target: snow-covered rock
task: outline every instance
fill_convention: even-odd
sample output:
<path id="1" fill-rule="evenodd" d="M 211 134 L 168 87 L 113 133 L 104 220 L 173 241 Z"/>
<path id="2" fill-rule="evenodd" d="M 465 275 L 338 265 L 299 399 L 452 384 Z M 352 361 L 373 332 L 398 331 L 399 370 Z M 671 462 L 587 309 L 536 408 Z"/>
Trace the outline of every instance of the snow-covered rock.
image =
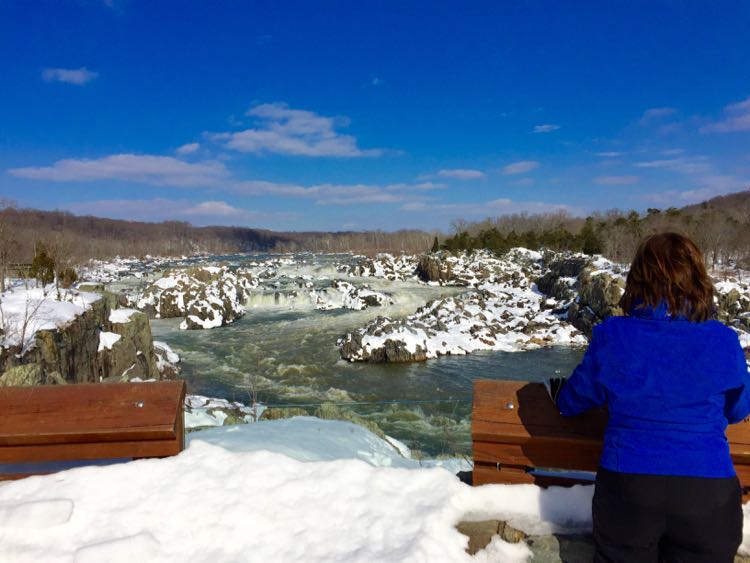
<path id="1" fill-rule="evenodd" d="M 262 405 L 247 406 L 242 403 L 197 395 L 187 395 L 185 399 L 185 428 L 190 429 L 256 422 L 261 416 L 266 408 Z"/>
<path id="2" fill-rule="evenodd" d="M 340 280 L 336 280 L 332 282 L 330 287 L 326 289 L 314 289 L 310 290 L 309 294 L 315 308 L 321 310 L 327 310 L 343 308 L 357 310 L 361 310 L 369 307 L 389 305 L 393 304 L 393 299 L 389 296 L 381 292 L 370 290 L 368 286 L 364 286 L 358 287 L 348 282 Z"/>
<path id="3" fill-rule="evenodd" d="M 464 280 L 477 288 L 460 296 L 434 300 L 405 319 L 394 320 L 386 317 L 378 317 L 363 328 L 346 335 L 338 342 L 342 358 L 352 361 L 396 362 L 420 361 L 443 355 L 463 355 L 478 350 L 516 351 L 554 345 L 585 345 L 587 340 L 577 329 L 552 312 L 556 304 L 540 292 L 532 281 L 542 269 L 541 256 L 513 252 L 500 259 L 487 256 L 461 257 L 454 260 L 453 272 L 460 272 Z"/>
<path id="4" fill-rule="evenodd" d="M 155 353 L 157 369 L 161 378 L 168 379 L 173 379 L 177 377 L 181 371 L 180 364 L 180 358 L 166 342 L 154 340 L 153 347 Z"/>
<path id="5" fill-rule="evenodd" d="M 168 318 L 181 317 L 185 319 L 179 328 L 186 329 L 213 328 L 229 324 L 244 314 L 244 302 L 250 290 L 257 286 L 257 281 L 249 272 L 241 270 L 233 271 L 225 267 L 210 267 L 205 267 L 171 271 L 148 286 L 138 298 L 134 300 L 137 308 L 159 318 Z"/>

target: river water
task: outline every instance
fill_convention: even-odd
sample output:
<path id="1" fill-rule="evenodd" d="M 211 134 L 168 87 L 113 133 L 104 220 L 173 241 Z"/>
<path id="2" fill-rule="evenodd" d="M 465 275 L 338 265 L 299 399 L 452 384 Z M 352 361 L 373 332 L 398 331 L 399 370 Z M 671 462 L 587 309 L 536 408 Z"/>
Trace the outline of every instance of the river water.
<path id="1" fill-rule="evenodd" d="M 560 347 L 521 352 L 483 352 L 465 356 L 444 357 L 415 364 L 384 364 L 350 363 L 340 359 L 336 340 L 346 332 L 361 327 L 377 315 L 406 316 L 431 299 L 464 291 L 460 288 L 432 287 L 417 283 L 370 278 L 345 278 L 335 271 L 334 264 L 340 257 L 308 257 L 306 263 L 278 268 L 278 276 L 263 283 L 246 304 L 247 315 L 228 326 L 209 330 L 181 331 L 178 327 L 180 319 L 152 320 L 154 339 L 166 341 L 182 358 L 182 377 L 188 381 L 189 392 L 247 402 L 255 399 L 269 406 L 302 407 L 311 415 L 324 403 L 335 403 L 346 413 L 360 416 L 406 444 L 418 455 L 468 455 L 470 451 L 470 426 L 472 382 L 476 379 L 542 380 L 557 374 L 568 374 L 581 358 L 582 349 Z M 288 298 L 299 282 L 299 276 L 310 276 L 317 287 L 324 287 L 333 279 L 345 279 L 357 285 L 368 284 L 371 289 L 389 294 L 395 301 L 394 305 L 357 311 L 342 309 L 330 311 L 316 311 L 308 300 Z"/>

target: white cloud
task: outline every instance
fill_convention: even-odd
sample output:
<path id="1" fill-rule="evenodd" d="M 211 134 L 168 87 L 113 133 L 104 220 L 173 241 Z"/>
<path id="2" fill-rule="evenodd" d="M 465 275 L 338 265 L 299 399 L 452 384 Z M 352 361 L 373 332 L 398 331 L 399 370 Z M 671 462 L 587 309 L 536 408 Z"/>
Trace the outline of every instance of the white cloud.
<path id="1" fill-rule="evenodd" d="M 486 175 L 482 171 L 471 169 L 441 169 L 436 174 L 437 177 L 450 178 L 462 180 L 468 180 L 482 178 Z"/>
<path id="2" fill-rule="evenodd" d="M 30 179 L 63 182 L 106 180 L 116 180 L 140 182 L 156 185 L 191 187 L 212 186 L 228 178 L 228 172 L 222 163 L 213 161 L 190 163 L 171 157 L 150 155 L 118 154 L 96 159 L 69 159 L 59 160 L 50 166 L 17 168 L 8 170 L 9 174 L 17 177 Z"/>
<path id="3" fill-rule="evenodd" d="M 540 163 L 538 161 L 528 160 L 519 161 L 506 165 L 502 170 L 502 174 L 507 175 L 513 175 L 526 173 L 531 171 L 539 167 Z"/>
<path id="4" fill-rule="evenodd" d="M 181 211 L 181 214 L 186 215 L 209 216 L 222 216 L 226 217 L 242 215 L 245 210 L 240 209 L 232 206 L 223 201 L 205 201 L 188 208 Z"/>
<path id="5" fill-rule="evenodd" d="M 599 185 L 630 185 L 635 184 L 639 182 L 639 177 L 632 175 L 622 175 L 618 176 L 599 176 L 594 179 L 594 182 Z"/>
<path id="6" fill-rule="evenodd" d="M 724 118 L 701 128 L 699 132 L 708 133 L 725 133 L 746 131 L 750 131 L 750 95 L 745 100 L 728 105 L 724 109 Z"/>
<path id="7" fill-rule="evenodd" d="M 81 202 L 73 202 L 63 205 L 64 209 L 80 215 L 92 215 L 117 219 L 148 221 L 185 220 L 202 224 L 221 224 L 234 225 L 273 221 L 298 220 L 297 214 L 280 212 L 258 212 L 233 206 L 223 201 L 211 201 L 197 202 L 181 199 L 152 198 L 154 199 L 116 199 Z"/>
<path id="8" fill-rule="evenodd" d="M 604 151 L 606 152 L 601 152 L 595 153 L 596 156 L 608 158 L 613 158 L 618 157 L 623 155 L 623 153 L 622 152 L 612 151 Z"/>
<path id="9" fill-rule="evenodd" d="M 654 107 L 646 110 L 639 120 L 639 124 L 643 126 L 647 126 L 668 116 L 675 114 L 677 110 L 671 107 Z"/>
<path id="10" fill-rule="evenodd" d="M 719 196 L 750 189 L 750 179 L 744 179 L 729 175 L 712 175 L 696 179 L 694 183 L 695 187 L 687 190 L 671 190 L 643 195 L 645 200 L 655 203 L 672 206 L 692 204 L 697 203 Z"/>
<path id="11" fill-rule="evenodd" d="M 196 142 L 185 144 L 175 149 L 175 153 L 179 155 L 186 155 L 191 154 L 197 152 L 200 148 L 200 144 Z"/>
<path id="12" fill-rule="evenodd" d="M 337 133 L 336 128 L 348 126 L 348 119 L 322 116 L 310 111 L 293 109 L 282 103 L 259 104 L 251 108 L 246 114 L 258 120 L 257 127 L 235 132 L 212 134 L 209 138 L 223 143 L 229 148 L 242 152 L 261 154 L 271 153 L 315 157 L 358 157 L 379 156 L 384 152 L 380 149 L 360 149 L 354 136 Z"/>
<path id="13" fill-rule="evenodd" d="M 661 159 L 649 161 L 644 161 L 638 162 L 634 165 L 639 168 L 654 169 L 666 169 L 685 174 L 707 173 L 712 169 L 706 157 L 702 156 L 695 156 L 693 157 L 684 157 L 668 159 Z"/>
<path id="14" fill-rule="evenodd" d="M 577 207 L 561 204 L 533 201 L 517 201 L 506 198 L 499 198 L 494 200 L 476 203 L 462 203 L 438 204 L 423 202 L 410 202 L 399 207 L 405 211 L 413 211 L 417 212 L 428 211 L 442 216 L 479 217 L 503 215 L 518 213 L 533 213 L 564 212 L 574 215 L 583 215 L 584 211 Z"/>
<path id="15" fill-rule="evenodd" d="M 396 203 L 412 201 L 428 201 L 428 197 L 424 195 L 425 191 L 439 189 L 443 186 L 431 183 L 409 184 L 399 183 L 382 186 L 363 184 L 317 184 L 309 186 L 294 184 L 285 184 L 255 180 L 234 182 L 231 188 L 233 192 L 245 196 L 270 196 L 312 199 L 316 204 L 327 205 L 348 205 L 374 203 Z"/>
<path id="16" fill-rule="evenodd" d="M 98 73 L 88 70 L 85 66 L 78 69 L 47 68 L 42 71 L 42 78 L 48 82 L 60 82 L 78 85 L 84 85 L 98 77 Z"/>
<path id="17" fill-rule="evenodd" d="M 551 124 L 540 124 L 533 127 L 533 133 L 547 133 L 552 132 L 561 128 L 561 125 Z"/>

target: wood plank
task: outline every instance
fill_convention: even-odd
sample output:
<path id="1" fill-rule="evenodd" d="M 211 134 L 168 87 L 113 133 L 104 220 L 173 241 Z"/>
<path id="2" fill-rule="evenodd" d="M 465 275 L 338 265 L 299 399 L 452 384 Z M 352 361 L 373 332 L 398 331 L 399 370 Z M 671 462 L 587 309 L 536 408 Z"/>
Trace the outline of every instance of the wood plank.
<path id="1" fill-rule="evenodd" d="M 107 459 L 166 457 L 176 455 L 183 450 L 183 437 L 175 437 L 169 440 L 158 440 L 111 442 L 67 444 L 50 444 L 0 447 L 0 463 L 64 461 Z"/>
<path id="2" fill-rule="evenodd" d="M 557 486 L 570 486 L 578 484 L 591 485 L 590 481 L 575 478 L 557 477 L 545 475 L 537 475 L 511 468 L 497 469 L 495 467 L 487 465 L 475 465 L 473 470 L 472 479 L 473 486 L 492 484 L 534 484 L 542 487 Z"/>
<path id="3" fill-rule="evenodd" d="M 574 417 L 562 417 L 554 406 L 542 384 L 517 381 L 480 380 L 475 382 L 472 427 L 475 468 L 475 484 L 498 482 L 538 483 L 545 480 L 522 473 L 523 467 L 551 468 L 573 470 L 596 471 L 606 422 L 606 413 L 600 411 Z M 749 490 L 744 500 L 750 500 L 750 418 L 738 424 L 729 426 L 726 432 L 733 461 L 741 482 Z M 553 478 L 562 485 L 566 479 Z"/>
<path id="4" fill-rule="evenodd" d="M 543 384 L 513 381 L 495 381 L 482 380 L 475 382 L 472 418 L 472 436 L 474 440 L 489 441 L 496 440 L 495 436 L 512 437 L 521 442 L 532 436 L 543 436 L 564 438 L 577 437 L 600 441 L 603 436 L 607 415 L 603 410 L 593 411 L 577 417 L 562 417 L 550 399 Z"/>
<path id="5" fill-rule="evenodd" d="M 15 387 L 0 388 L 0 446 L 35 444 L 76 443 L 90 441 L 162 440 L 175 437 L 178 414 L 182 412 L 185 389 L 185 381 L 165 381 L 133 384 L 86 384 L 63 386 Z"/>
<path id="6" fill-rule="evenodd" d="M 601 444 L 579 444 L 575 443 L 568 445 L 552 440 L 535 440 L 525 444 L 506 444 L 482 442 L 474 442 L 473 447 L 473 455 L 475 463 L 510 465 L 540 468 L 550 468 L 572 470 L 596 471 L 599 465 L 599 460 L 601 453 Z"/>

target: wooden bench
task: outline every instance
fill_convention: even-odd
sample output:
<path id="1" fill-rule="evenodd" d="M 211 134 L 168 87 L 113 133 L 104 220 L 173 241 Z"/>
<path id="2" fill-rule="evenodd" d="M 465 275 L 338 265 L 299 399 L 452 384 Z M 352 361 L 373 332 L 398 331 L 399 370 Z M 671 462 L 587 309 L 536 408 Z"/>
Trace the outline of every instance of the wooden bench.
<path id="1" fill-rule="evenodd" d="M 535 483 L 542 486 L 557 485 L 567 486 L 578 483 L 591 483 L 598 465 L 607 418 L 606 410 L 596 410 L 574 417 L 562 417 L 553 404 L 543 384 L 512 381 L 479 380 L 474 383 L 472 433 L 474 466 L 472 480 L 473 485 L 496 483 Z M 743 501 L 747 501 L 750 488 L 750 426 L 747 419 L 741 423 L 729 426 L 727 430 L 731 455 L 745 494 Z M 591 472 L 589 477 L 584 473 L 575 476 L 575 472 Z"/>
<path id="2" fill-rule="evenodd" d="M 0 480 L 15 479 L 34 474 L 50 473 L 66 467 L 102 460 L 107 461 L 170 456 L 178 454 L 184 447 L 184 428 L 183 407 L 185 392 L 185 381 L 166 381 L 142 383 L 91 384 L 27 387 L 0 387 Z"/>

